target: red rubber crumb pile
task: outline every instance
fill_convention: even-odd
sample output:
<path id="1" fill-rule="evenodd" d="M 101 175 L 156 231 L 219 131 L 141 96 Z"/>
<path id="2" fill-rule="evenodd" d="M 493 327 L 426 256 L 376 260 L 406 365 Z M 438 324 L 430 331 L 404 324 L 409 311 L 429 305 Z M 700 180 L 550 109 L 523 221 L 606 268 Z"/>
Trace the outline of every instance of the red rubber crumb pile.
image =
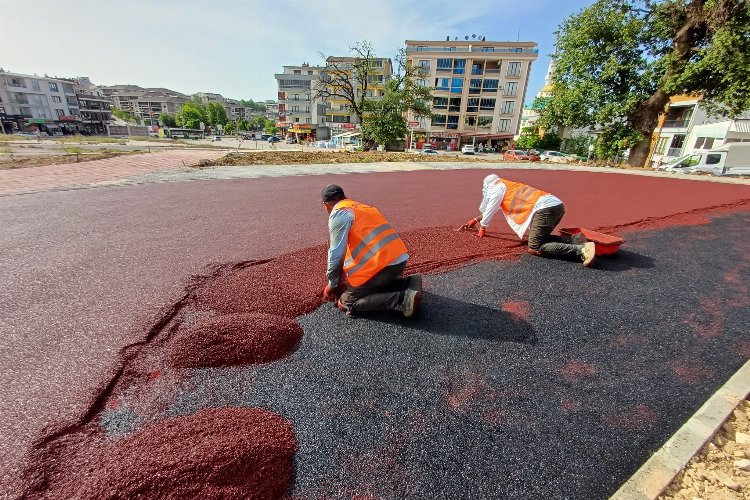
<path id="1" fill-rule="evenodd" d="M 292 351 L 302 337 L 302 328 L 296 321 L 285 317 L 255 312 L 251 313 L 231 314 L 203 319 L 176 333 L 165 347 L 165 357 L 167 365 L 180 368 L 221 367 L 267 362 L 282 358 Z"/>
<path id="2" fill-rule="evenodd" d="M 285 493 L 291 481 L 293 469 L 293 458 L 297 448 L 296 439 L 291 424 L 280 416 L 259 408 L 223 408 L 202 410 L 192 415 L 163 420 L 114 443 L 88 447 L 85 461 L 76 469 L 68 469 L 65 475 L 54 482 L 53 489 L 44 491 L 44 496 L 52 498 L 77 498 L 81 499 L 126 498 L 170 499 L 179 498 L 222 499 L 226 498 L 267 499 L 279 498 Z M 36 497 L 40 492 L 27 490 L 27 496 Z"/>

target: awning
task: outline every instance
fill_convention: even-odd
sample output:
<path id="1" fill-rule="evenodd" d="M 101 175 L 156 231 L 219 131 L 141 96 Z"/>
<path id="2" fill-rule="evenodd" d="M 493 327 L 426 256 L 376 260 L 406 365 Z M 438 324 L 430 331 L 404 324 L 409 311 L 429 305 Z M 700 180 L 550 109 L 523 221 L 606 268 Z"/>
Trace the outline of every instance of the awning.
<path id="1" fill-rule="evenodd" d="M 344 133 L 332 136 L 332 138 L 345 138 L 357 136 L 362 134 L 361 133 L 355 132 L 347 132 L 345 133 Z"/>

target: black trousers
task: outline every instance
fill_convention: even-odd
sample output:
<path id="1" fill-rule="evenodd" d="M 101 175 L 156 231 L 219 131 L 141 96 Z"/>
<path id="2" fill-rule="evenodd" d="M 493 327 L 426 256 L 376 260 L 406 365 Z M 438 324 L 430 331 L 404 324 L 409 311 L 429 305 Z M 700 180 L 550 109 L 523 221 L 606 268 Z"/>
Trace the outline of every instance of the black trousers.
<path id="1" fill-rule="evenodd" d="M 341 300 L 351 314 L 375 311 L 394 310 L 401 304 L 408 284 L 408 279 L 401 276 L 406 266 L 406 262 L 385 267 L 368 281 L 362 285 L 357 287 L 350 285 L 341 296 Z"/>
<path id="2" fill-rule="evenodd" d="M 541 252 L 544 254 L 551 256 L 574 260 L 580 258 L 583 245 L 573 244 L 571 238 L 551 234 L 552 232 L 562 219 L 565 212 L 564 206 L 561 204 L 556 206 L 545 208 L 540 210 L 535 213 L 530 224 L 528 235 L 528 249 Z"/>

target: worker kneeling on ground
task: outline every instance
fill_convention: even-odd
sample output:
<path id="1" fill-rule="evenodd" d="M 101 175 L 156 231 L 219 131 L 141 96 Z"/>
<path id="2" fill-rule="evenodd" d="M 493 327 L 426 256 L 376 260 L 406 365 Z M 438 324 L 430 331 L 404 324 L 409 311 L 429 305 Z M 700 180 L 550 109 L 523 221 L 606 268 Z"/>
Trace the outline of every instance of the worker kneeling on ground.
<path id="1" fill-rule="evenodd" d="M 329 214 L 329 224 L 330 241 L 327 274 L 328 283 L 323 292 L 325 300 L 336 300 L 336 295 L 345 285 L 339 281 L 344 273 L 349 283 L 337 301 L 337 306 L 350 316 L 372 311 L 393 310 L 399 311 L 407 318 L 417 313 L 421 302 L 422 286 L 421 275 L 415 274 L 407 278 L 401 277 L 409 257 L 406 246 L 381 213 L 375 208 L 346 198 L 343 189 L 337 185 L 328 185 L 322 191 L 323 204 Z"/>
<path id="2" fill-rule="evenodd" d="M 497 212 L 500 209 L 513 230 L 521 239 L 528 228 L 528 252 L 534 255 L 542 255 L 570 259 L 580 259 L 587 268 L 595 261 L 595 243 L 586 241 L 583 236 L 567 237 L 550 234 L 563 218 L 565 210 L 562 201 L 551 194 L 521 183 L 508 180 L 493 174 L 485 178 L 483 184 L 483 198 L 479 209 L 481 214 L 463 225 L 460 229 L 467 230 L 479 225 L 477 237 L 484 237 L 486 229 Z"/>

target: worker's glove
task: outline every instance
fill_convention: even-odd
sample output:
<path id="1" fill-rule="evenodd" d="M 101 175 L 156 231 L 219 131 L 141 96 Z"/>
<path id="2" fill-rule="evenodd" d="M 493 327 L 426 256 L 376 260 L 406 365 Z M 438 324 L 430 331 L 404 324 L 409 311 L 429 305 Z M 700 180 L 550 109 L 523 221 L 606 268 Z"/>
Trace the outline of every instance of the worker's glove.
<path id="1" fill-rule="evenodd" d="M 476 218 L 473 218 L 460 227 L 461 230 L 467 230 L 473 228 L 478 222 Z"/>
<path id="2" fill-rule="evenodd" d="M 484 227 L 480 227 L 480 228 L 475 236 L 481 238 L 485 236 L 485 229 Z"/>
<path id="3" fill-rule="evenodd" d="M 331 287 L 330 284 L 327 284 L 324 289 L 323 292 L 323 298 L 328 301 L 332 301 L 336 299 L 336 295 L 335 293 L 336 289 Z"/>

